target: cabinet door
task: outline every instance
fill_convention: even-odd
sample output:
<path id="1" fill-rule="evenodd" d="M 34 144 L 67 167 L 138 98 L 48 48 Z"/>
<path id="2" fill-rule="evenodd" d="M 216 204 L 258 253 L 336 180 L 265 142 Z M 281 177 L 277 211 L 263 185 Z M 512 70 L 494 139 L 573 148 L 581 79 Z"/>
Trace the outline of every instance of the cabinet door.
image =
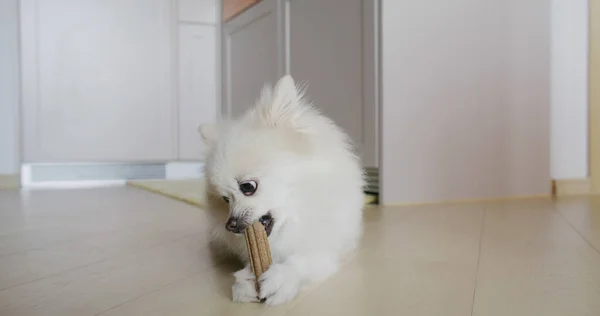
<path id="1" fill-rule="evenodd" d="M 176 129 L 177 115 L 173 81 L 172 36 L 173 8 L 171 0 L 21 0 L 22 103 L 23 109 L 24 157 L 27 162 L 80 162 L 169 160 L 177 157 L 177 136 Z"/>
<path id="2" fill-rule="evenodd" d="M 179 160 L 201 160 L 204 155 L 204 143 L 198 135 L 198 124 L 214 123 L 217 117 L 216 102 L 216 69 L 215 64 L 216 60 L 215 39 L 216 31 L 214 25 L 180 24 L 179 29 L 179 135 Z"/>
<path id="3" fill-rule="evenodd" d="M 222 79 L 223 83 L 222 100 L 224 115 L 236 117 L 242 114 L 249 108 L 253 106 L 255 101 L 259 96 L 262 88 L 265 83 L 275 84 L 279 76 L 283 73 L 280 65 L 281 55 L 278 49 L 280 41 L 278 29 L 278 0 L 264 0 L 223 25 L 223 35 L 222 48 L 223 64 Z"/>
<path id="4" fill-rule="evenodd" d="M 286 17 L 288 46 L 286 50 L 287 69 L 298 83 L 308 83 L 307 97 L 313 100 L 322 111 L 344 129 L 356 143 L 358 151 L 366 167 L 378 167 L 377 142 L 376 65 L 376 47 L 375 0 L 286 0 L 286 11 L 290 14 Z"/>
<path id="5" fill-rule="evenodd" d="M 179 21 L 191 23 L 195 23 L 214 24 L 217 22 L 217 0 L 178 0 L 178 15 Z"/>

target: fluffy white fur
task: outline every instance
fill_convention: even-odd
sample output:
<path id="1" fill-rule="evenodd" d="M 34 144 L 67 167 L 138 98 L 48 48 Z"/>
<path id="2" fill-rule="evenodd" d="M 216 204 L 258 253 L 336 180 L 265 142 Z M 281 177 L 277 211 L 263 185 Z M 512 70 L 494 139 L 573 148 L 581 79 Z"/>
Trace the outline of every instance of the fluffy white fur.
<path id="1" fill-rule="evenodd" d="M 272 88 L 266 86 L 257 104 L 242 117 L 219 125 L 205 125 L 200 127 L 200 132 L 209 148 L 206 161 L 208 201 L 215 214 L 212 240 L 218 247 L 237 255 L 247 267 L 235 273 L 235 283 L 232 288 L 233 301 L 254 302 L 264 298 L 267 304 L 275 305 L 287 302 L 294 298 L 305 284 L 325 279 L 337 271 L 342 257 L 354 249 L 362 232 L 363 184 L 363 172 L 348 136 L 335 124 L 303 99 L 290 76 L 285 76 Z M 260 278 L 260 294 L 255 291 L 253 274 L 249 266 L 243 234 L 235 234 L 224 229 L 228 216 L 246 216 L 249 221 L 257 220 L 269 212 L 273 215 L 274 226 L 269 238 L 274 263 Z M 255 195 L 245 196 L 240 192 L 238 181 L 253 180 L 259 182 Z M 221 197 L 227 197 L 231 203 L 225 203 Z"/>

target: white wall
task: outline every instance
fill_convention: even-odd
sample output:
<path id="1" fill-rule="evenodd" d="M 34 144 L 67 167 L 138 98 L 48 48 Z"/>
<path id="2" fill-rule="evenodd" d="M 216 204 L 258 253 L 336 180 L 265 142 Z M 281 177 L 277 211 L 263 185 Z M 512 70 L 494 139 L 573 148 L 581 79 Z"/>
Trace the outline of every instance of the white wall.
<path id="1" fill-rule="evenodd" d="M 20 166 L 19 127 L 19 72 L 18 11 L 18 0 L 0 0 L 0 174 L 18 174 Z"/>
<path id="2" fill-rule="evenodd" d="M 583 178 L 588 176 L 588 14 L 588 0 L 552 0 L 552 71 L 551 160 L 552 177 L 556 179 Z"/>
<path id="3" fill-rule="evenodd" d="M 550 188 L 550 3 L 546 0 L 456 0 L 408 1 L 382 0 L 382 175 L 382 203 L 387 204 L 549 194 Z"/>

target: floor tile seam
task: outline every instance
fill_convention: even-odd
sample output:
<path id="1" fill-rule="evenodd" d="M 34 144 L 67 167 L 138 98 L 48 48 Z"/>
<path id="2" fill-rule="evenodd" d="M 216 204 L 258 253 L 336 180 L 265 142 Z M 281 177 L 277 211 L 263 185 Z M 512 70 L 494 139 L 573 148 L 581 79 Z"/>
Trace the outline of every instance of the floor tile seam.
<path id="1" fill-rule="evenodd" d="M 474 279 L 472 298 L 470 315 L 473 316 L 476 298 L 478 282 L 479 280 L 479 272 L 482 253 L 483 241 L 485 226 L 488 210 L 484 209 L 482 218 L 480 226 L 480 232 L 479 237 L 478 252 L 477 263 L 475 271 L 475 281 Z"/>
<path id="2" fill-rule="evenodd" d="M 174 243 L 199 234 L 200 233 L 190 234 L 183 236 L 151 246 L 141 249 L 135 250 L 135 251 L 124 256 L 122 255 L 115 255 L 105 258 L 89 263 L 80 266 L 74 267 L 57 272 L 24 282 L 7 287 L 9 288 L 0 289 L 0 293 L 8 290 L 27 285 L 28 284 L 40 281 L 44 279 L 54 277 L 72 272 L 105 262 L 119 258 L 126 258 L 137 255 L 142 252 L 151 250 L 172 243 Z M 202 247 L 207 249 L 207 246 Z"/>
<path id="3" fill-rule="evenodd" d="M 124 302 L 122 302 L 108 309 L 101 312 L 94 314 L 97 316 L 105 314 L 129 303 L 134 302 L 148 296 L 168 288 L 172 287 L 181 282 L 185 281 L 210 270 L 220 265 L 223 262 L 217 262 L 217 263 L 194 272 L 190 274 L 173 281 L 168 282 L 157 288 L 149 291 L 138 296 L 130 299 Z"/>
<path id="4" fill-rule="evenodd" d="M 599 256 L 600 254 L 600 249 L 597 248 L 577 227 L 560 212 L 557 207 L 555 203 L 552 207 L 553 212 L 554 212 L 572 229 L 593 249 Z"/>

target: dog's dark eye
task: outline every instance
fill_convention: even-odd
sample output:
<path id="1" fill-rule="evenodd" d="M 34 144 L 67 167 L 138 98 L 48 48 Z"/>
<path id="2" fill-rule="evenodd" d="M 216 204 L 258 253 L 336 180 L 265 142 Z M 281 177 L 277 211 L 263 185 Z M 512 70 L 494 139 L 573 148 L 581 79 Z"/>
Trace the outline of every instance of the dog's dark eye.
<path id="1" fill-rule="evenodd" d="M 256 181 L 252 180 L 247 180 L 249 181 L 243 181 L 239 183 L 239 188 L 242 193 L 247 196 L 251 196 L 252 195 L 256 192 L 258 185 Z"/>
<path id="2" fill-rule="evenodd" d="M 223 201 L 225 201 L 228 205 L 229 203 L 229 198 L 225 196 L 222 196 Z"/>

